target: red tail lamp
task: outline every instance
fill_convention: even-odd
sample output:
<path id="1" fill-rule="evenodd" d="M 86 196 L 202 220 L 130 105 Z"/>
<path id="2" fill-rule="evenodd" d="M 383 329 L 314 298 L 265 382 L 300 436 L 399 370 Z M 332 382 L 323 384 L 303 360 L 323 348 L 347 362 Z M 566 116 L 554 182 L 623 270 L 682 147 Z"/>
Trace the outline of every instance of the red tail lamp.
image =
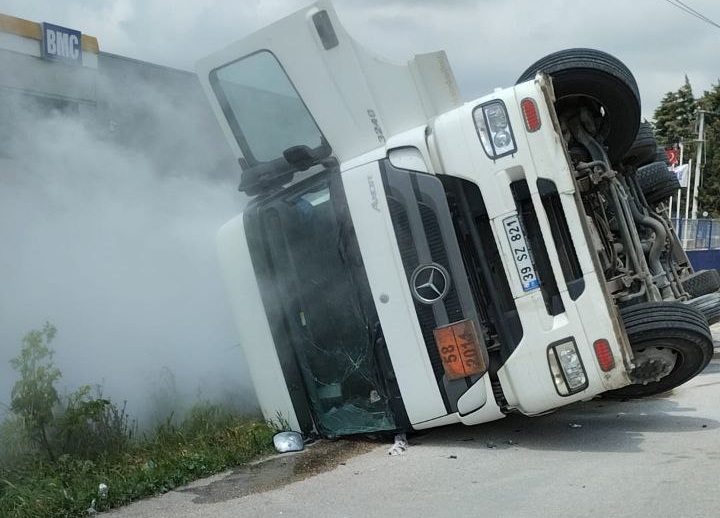
<path id="1" fill-rule="evenodd" d="M 609 342 L 605 339 L 599 339 L 594 342 L 594 350 L 600 367 L 603 372 L 607 372 L 611 370 L 615 367 L 615 362 Z"/>

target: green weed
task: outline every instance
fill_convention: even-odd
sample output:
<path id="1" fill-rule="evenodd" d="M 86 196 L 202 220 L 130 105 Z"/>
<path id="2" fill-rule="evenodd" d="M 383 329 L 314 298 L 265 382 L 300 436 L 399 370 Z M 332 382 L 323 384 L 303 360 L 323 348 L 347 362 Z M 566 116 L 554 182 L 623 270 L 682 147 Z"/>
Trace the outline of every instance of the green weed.
<path id="1" fill-rule="evenodd" d="M 65 398 L 60 398 L 54 384 L 62 375 L 53 365 L 50 344 L 56 331 L 49 323 L 43 329 L 31 331 L 24 339 L 21 354 L 12 362 L 20 377 L 13 390 L 11 408 L 13 415 L 0 425 L 0 515 L 4 518 L 75 518 L 126 504 L 137 499 L 166 492 L 191 481 L 244 463 L 271 451 L 273 430 L 267 424 L 256 419 L 234 414 L 211 402 L 201 402 L 190 408 L 181 420 L 171 414 L 151 432 L 138 436 L 135 425 L 123 407 L 118 407 L 88 386 L 82 387 Z M 99 490 L 101 484 L 108 486 L 107 492 Z"/>

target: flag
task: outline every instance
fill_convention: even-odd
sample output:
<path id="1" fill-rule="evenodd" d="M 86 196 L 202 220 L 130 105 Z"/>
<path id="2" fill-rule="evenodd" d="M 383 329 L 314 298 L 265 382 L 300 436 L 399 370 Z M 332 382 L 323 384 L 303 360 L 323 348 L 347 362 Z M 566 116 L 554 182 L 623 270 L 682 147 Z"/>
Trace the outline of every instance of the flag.
<path id="1" fill-rule="evenodd" d="M 682 188 L 688 188 L 689 172 L 689 164 L 688 163 L 676 166 L 672 169 L 676 176 Z"/>

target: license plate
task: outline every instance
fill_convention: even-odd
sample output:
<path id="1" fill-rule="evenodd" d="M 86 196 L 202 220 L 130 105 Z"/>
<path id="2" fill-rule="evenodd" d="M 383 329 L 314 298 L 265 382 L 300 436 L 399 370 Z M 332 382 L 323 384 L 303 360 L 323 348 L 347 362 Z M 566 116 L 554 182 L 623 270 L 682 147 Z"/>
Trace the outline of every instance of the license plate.
<path id="1" fill-rule="evenodd" d="M 518 216 L 511 216 L 503 220 L 503 225 L 511 250 L 513 257 L 522 285 L 524 291 L 530 291 L 539 288 L 539 280 L 532 262 L 524 231 L 520 223 Z"/>
<path id="2" fill-rule="evenodd" d="M 465 377 L 484 374 L 487 370 L 486 363 L 482 354 L 479 338 L 472 320 L 465 320 L 439 327 L 434 330 L 435 340 L 446 375 L 449 380 L 461 379 Z"/>

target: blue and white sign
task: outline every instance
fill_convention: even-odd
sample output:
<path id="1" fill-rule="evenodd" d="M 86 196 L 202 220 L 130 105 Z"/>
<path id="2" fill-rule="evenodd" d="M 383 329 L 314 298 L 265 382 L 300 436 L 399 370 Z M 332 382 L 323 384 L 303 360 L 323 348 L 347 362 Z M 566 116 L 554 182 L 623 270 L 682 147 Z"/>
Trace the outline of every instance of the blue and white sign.
<path id="1" fill-rule="evenodd" d="M 42 23 L 42 57 L 49 60 L 71 64 L 82 65 L 82 35 L 80 31 L 75 30 L 44 22 Z"/>

